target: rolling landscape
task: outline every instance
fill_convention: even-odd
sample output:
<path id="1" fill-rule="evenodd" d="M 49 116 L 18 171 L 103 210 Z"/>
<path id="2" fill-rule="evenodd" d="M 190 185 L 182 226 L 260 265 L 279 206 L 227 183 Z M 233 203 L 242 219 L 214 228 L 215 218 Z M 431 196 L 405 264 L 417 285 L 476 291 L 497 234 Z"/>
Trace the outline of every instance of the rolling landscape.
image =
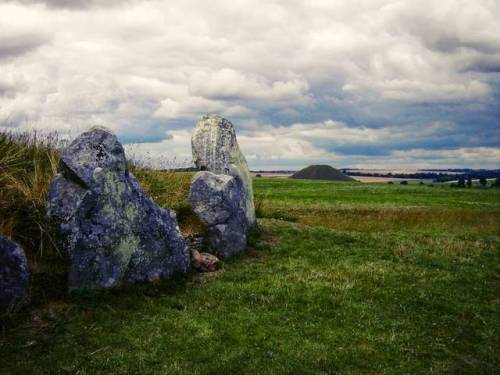
<path id="1" fill-rule="evenodd" d="M 248 252 L 227 262 L 215 273 L 193 274 L 154 285 L 127 286 L 114 290 L 67 295 L 65 291 L 65 258 L 52 244 L 53 233 L 44 213 L 44 198 L 59 155 L 49 147 L 2 134 L 0 145 L 3 173 L 1 196 L 1 230 L 23 244 L 34 272 L 29 306 L 9 320 L 2 333 L 0 367 L 6 373 L 44 373 L 49 367 L 56 373 L 313 373 L 427 373 L 431 368 L 438 373 L 493 373 L 498 367 L 499 329 L 499 254 L 500 189 L 488 188 L 454 189 L 446 185 L 436 186 L 293 179 L 259 178 L 253 179 L 258 225 L 250 240 Z M 199 225 L 189 208 L 187 199 L 192 173 L 143 170 L 131 167 L 143 186 L 159 205 L 177 209 L 182 233 L 196 232 Z"/>
<path id="2" fill-rule="evenodd" d="M 491 0 L 352 0 L 219 0 L 215 2 L 151 0 L 0 0 L 0 375 L 74 374 L 359 375 L 500 375 L 500 2 Z"/>

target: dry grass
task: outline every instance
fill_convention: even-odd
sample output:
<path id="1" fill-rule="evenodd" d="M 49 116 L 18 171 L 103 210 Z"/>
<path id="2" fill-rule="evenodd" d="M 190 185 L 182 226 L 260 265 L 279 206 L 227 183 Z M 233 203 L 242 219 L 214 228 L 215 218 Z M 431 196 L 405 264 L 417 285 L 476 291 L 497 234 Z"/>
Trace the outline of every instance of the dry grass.
<path id="1" fill-rule="evenodd" d="M 188 194 L 192 177 L 192 173 L 186 172 L 171 172 L 159 171 L 141 168 L 131 165 L 129 169 L 140 182 L 143 189 L 157 203 L 161 206 L 176 210 L 182 210 L 189 206 L 188 199 Z"/>
<path id="2" fill-rule="evenodd" d="M 377 231 L 410 229 L 414 230 L 437 231 L 445 231 L 457 234 L 465 228 L 472 228 L 483 234 L 495 234 L 499 232 L 500 212 L 491 210 L 448 209 L 429 207 L 355 207 L 349 206 L 341 207 L 337 206 L 297 207 L 281 203 L 277 204 L 258 201 L 259 217 L 271 217 L 310 225 L 326 227 L 339 230 L 358 231 Z"/>
<path id="3" fill-rule="evenodd" d="M 57 172 L 59 156 L 56 145 L 61 144 L 55 135 L 41 136 L 36 133 L 13 134 L 9 133 L 0 133 L 0 232 L 20 243 L 25 249 L 29 257 L 37 258 L 47 253 L 52 255 L 58 252 L 54 241 L 50 224 L 45 215 L 45 209 L 49 184 L 52 178 Z"/>
<path id="4" fill-rule="evenodd" d="M 161 207 L 168 208 L 176 211 L 181 231 L 186 236 L 198 233 L 204 230 L 204 226 L 192 212 L 189 205 L 188 196 L 193 173 L 187 172 L 159 171 L 152 170 L 131 166 L 131 172 L 137 177 L 146 193 L 152 197 Z"/>

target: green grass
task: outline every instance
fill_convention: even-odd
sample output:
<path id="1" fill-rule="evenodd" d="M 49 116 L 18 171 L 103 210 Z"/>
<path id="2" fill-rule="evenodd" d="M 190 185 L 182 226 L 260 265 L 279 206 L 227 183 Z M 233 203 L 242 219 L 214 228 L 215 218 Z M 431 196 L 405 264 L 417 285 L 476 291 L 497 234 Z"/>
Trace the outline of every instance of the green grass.
<path id="1" fill-rule="evenodd" d="M 499 190 L 451 189 L 451 188 L 270 179 L 254 180 L 259 217 L 259 230 L 252 239 L 249 252 L 224 264 L 222 270 L 212 274 L 194 274 L 161 284 L 130 286 L 115 290 L 68 296 L 63 294 L 23 313 L 15 327 L 4 332 L 0 346 L 0 373 L 164 374 L 492 374 L 500 371 L 500 226 Z M 169 193 L 159 175 L 151 177 L 147 190 L 164 204 Z M 177 178 L 167 175 L 165 182 Z"/>
<path id="2" fill-rule="evenodd" d="M 271 178 L 260 178 L 255 180 L 256 192 L 256 199 L 269 200 L 270 203 L 302 205 L 321 205 L 331 207 L 340 207 L 352 205 L 368 207 L 420 207 L 457 208 L 500 209 L 499 191 L 494 189 L 451 189 L 447 186 L 407 185 L 376 183 L 356 183 L 298 180 Z"/>
<path id="3" fill-rule="evenodd" d="M 259 216 L 286 220 L 305 224 L 323 226 L 338 230 L 375 231 L 417 231 L 421 233 L 460 233 L 472 231 L 484 234 L 498 233 L 500 218 L 500 195 L 498 189 L 454 189 L 447 187 L 433 187 L 418 185 L 392 185 L 377 183 L 364 184 L 352 183 L 312 182 L 304 180 L 270 179 L 256 179 L 254 183 L 256 187 L 256 204 Z"/>

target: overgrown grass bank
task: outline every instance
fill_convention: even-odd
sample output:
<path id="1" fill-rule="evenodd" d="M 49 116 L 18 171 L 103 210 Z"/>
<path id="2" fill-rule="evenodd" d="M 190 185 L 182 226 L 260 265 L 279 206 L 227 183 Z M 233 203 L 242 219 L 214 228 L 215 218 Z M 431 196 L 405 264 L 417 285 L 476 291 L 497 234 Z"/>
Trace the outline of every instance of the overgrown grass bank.
<path id="1" fill-rule="evenodd" d="M 47 196 L 51 180 L 58 171 L 59 149 L 64 143 L 55 135 L 42 135 L 35 133 L 16 133 L 0 132 L 0 234 L 11 238 L 22 246 L 28 259 L 31 270 L 31 278 L 28 310 L 66 297 L 67 257 L 58 247 L 54 228 L 46 214 Z M 188 235 L 201 229 L 201 225 L 189 208 L 187 198 L 192 174 L 188 173 L 160 172 L 141 168 L 131 163 L 128 168 L 136 176 L 147 193 L 160 205 L 176 210 L 181 229 Z"/>
<path id="2" fill-rule="evenodd" d="M 16 133 L 0 132 L 0 232 L 18 242 L 22 245 L 31 261 L 38 261 L 43 257 L 52 257 L 60 255 L 54 237 L 53 229 L 46 215 L 46 208 L 47 196 L 50 182 L 58 170 L 59 156 L 58 148 L 64 143 L 55 135 L 40 135 L 36 133 Z M 147 193 L 160 205 L 176 210 L 179 214 L 180 221 L 188 227 L 193 220 L 187 199 L 192 173 L 160 172 L 146 169 L 130 164 L 129 169 L 136 176 Z"/>

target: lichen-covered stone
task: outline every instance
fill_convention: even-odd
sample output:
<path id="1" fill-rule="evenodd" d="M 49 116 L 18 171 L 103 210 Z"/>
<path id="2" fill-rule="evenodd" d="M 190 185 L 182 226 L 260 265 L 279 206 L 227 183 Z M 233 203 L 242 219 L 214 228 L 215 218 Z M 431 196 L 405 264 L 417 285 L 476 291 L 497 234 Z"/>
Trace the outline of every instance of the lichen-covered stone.
<path id="1" fill-rule="evenodd" d="M 244 190 L 245 212 L 248 227 L 254 227 L 256 220 L 251 175 L 245 158 L 239 148 L 237 141 L 234 127 L 231 122 L 217 115 L 205 115 L 198 122 L 192 136 L 192 152 L 195 165 L 201 170 L 209 171 L 218 174 L 223 174 L 232 176 L 241 182 Z"/>
<path id="2" fill-rule="evenodd" d="M 174 212 L 160 208 L 144 193 L 135 177 L 128 171 L 126 158 L 122 147 L 113 133 L 104 128 L 96 127 L 83 134 L 62 151 L 60 165 L 61 173 L 54 178 L 49 189 L 48 212 L 57 225 L 61 246 L 70 257 L 69 290 L 87 289 L 116 286 L 125 281 L 135 282 L 150 281 L 160 278 L 169 278 L 175 271 L 186 272 L 190 269 L 190 256 L 185 242 L 179 230 Z"/>
<path id="3" fill-rule="evenodd" d="M 246 235 L 247 227 L 247 222 L 245 214 L 245 202 L 244 198 L 245 192 L 242 184 L 240 180 L 232 176 L 205 172 L 198 172 L 193 178 L 190 189 L 189 200 L 192 209 L 207 226 L 207 238 L 210 247 L 215 250 L 220 257 L 225 258 L 235 254 L 240 253 L 245 250 L 247 239 Z"/>
<path id="4" fill-rule="evenodd" d="M 27 296 L 29 281 L 29 267 L 23 249 L 17 243 L 0 236 L 0 315 L 14 312 L 20 307 L 25 300 Z"/>

